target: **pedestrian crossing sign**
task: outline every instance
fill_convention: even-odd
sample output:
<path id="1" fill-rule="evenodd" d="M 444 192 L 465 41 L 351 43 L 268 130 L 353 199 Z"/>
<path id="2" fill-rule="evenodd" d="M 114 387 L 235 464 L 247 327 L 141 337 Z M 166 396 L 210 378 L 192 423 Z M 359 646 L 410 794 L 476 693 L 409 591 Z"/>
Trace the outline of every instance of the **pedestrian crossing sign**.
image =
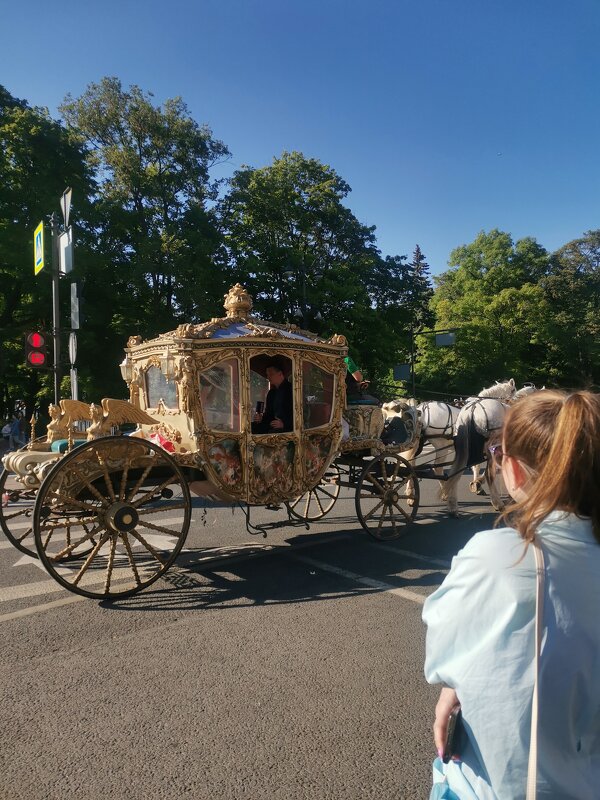
<path id="1" fill-rule="evenodd" d="M 36 275 L 44 268 L 44 231 L 43 222 L 40 222 L 34 233 L 34 275 Z"/>

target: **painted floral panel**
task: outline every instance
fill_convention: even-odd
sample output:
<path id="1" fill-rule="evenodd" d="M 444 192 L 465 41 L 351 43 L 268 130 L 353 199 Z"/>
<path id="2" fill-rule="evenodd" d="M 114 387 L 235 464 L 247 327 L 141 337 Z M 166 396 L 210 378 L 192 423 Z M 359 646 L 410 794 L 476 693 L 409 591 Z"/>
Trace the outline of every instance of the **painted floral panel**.
<path id="1" fill-rule="evenodd" d="M 294 466 L 295 444 L 291 442 L 286 442 L 276 446 L 257 445 L 254 449 L 254 482 L 253 493 L 259 496 L 266 496 L 276 488 L 278 494 L 285 496 L 292 490 L 294 473 Z"/>
<path id="2" fill-rule="evenodd" d="M 234 439 L 225 439 L 212 446 L 208 451 L 209 462 L 223 486 L 228 487 L 238 486 L 242 480 L 242 469 L 239 442 Z"/>
<path id="3" fill-rule="evenodd" d="M 316 483 L 317 477 L 324 467 L 330 453 L 332 442 L 331 436 L 306 436 L 304 439 L 304 468 L 307 481 L 311 486 Z"/>

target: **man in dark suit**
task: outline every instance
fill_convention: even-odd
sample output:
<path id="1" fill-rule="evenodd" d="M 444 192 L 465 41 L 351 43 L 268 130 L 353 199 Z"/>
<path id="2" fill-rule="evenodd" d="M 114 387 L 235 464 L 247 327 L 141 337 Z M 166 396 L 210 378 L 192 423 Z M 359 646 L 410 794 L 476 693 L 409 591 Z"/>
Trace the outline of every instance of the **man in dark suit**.
<path id="1" fill-rule="evenodd" d="M 293 431 L 293 391 L 291 383 L 286 379 L 282 364 L 278 360 L 274 359 L 268 362 L 266 369 L 266 376 L 270 383 L 270 388 L 267 394 L 264 413 L 255 412 L 253 419 L 252 433 L 277 433 Z"/>

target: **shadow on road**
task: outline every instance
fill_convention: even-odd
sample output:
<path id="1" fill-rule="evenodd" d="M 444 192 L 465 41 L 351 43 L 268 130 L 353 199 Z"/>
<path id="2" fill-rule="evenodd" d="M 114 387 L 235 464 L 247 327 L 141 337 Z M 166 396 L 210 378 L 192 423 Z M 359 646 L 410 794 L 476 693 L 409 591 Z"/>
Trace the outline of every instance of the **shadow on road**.
<path id="1" fill-rule="evenodd" d="M 299 533 L 292 533 L 283 544 L 272 545 L 262 539 L 241 546 L 205 548 L 183 552 L 155 589 L 149 589 L 131 598 L 102 604 L 115 610 L 136 611 L 194 610 L 336 600 L 380 592 L 390 588 L 404 588 L 424 596 L 441 583 L 452 556 L 478 531 L 491 528 L 497 514 L 482 509 L 481 502 L 462 503 L 462 508 L 481 513 L 467 513 L 456 519 L 448 518 L 445 513 L 424 507 L 428 516 L 408 528 L 405 535 L 394 541 L 379 543 L 357 527 L 356 518 L 336 516 L 334 532 L 329 519 L 327 532 L 318 529 L 327 523 L 313 523 L 309 534 L 301 524 Z"/>

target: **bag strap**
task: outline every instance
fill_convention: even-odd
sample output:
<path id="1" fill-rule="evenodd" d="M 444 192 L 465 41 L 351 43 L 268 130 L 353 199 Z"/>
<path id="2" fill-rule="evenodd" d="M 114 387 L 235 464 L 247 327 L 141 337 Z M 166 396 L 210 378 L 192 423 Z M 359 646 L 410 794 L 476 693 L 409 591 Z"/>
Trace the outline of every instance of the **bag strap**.
<path id="1" fill-rule="evenodd" d="M 535 673 L 532 705 L 530 743 L 527 782 L 526 800 L 535 800 L 537 792 L 537 742 L 538 720 L 538 699 L 539 665 L 542 635 L 543 619 L 543 609 L 545 574 L 544 555 L 536 537 L 533 542 L 534 553 L 536 562 L 536 601 L 535 624 L 535 654 L 534 663 Z"/>

